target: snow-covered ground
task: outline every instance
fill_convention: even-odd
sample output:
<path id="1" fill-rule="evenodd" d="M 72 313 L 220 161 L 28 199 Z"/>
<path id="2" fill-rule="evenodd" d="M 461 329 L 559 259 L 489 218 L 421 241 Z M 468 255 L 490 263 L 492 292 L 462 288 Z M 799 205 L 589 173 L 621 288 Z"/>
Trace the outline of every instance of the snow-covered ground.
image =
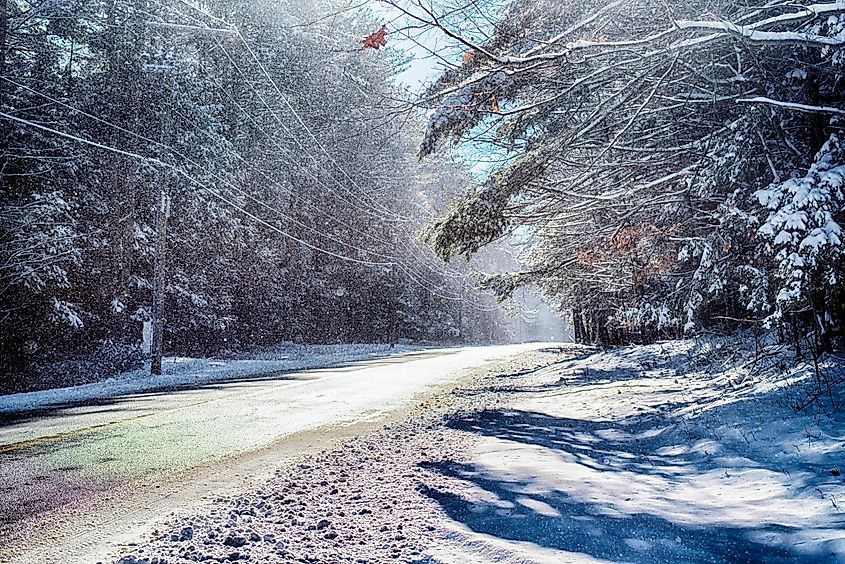
<path id="1" fill-rule="evenodd" d="M 840 472 L 845 470 L 845 416 L 831 411 L 829 397 L 798 413 L 793 408 L 817 389 L 811 365 L 788 368 L 782 353 L 756 360 L 751 352 L 738 350 L 735 341 L 699 343 L 686 341 L 586 355 L 508 382 L 501 407 L 457 415 L 447 426 L 472 439 L 473 449 L 467 456 L 435 463 L 431 470 L 450 479 L 454 487 L 430 492 L 448 516 L 444 560 L 465 561 L 470 556 L 483 556 L 482 560 L 561 562 L 576 561 L 673 562 L 808 562 L 845 561 L 845 484 Z M 832 360 L 822 367 L 827 377 L 841 378 L 843 364 Z"/>
<path id="2" fill-rule="evenodd" d="M 163 376 L 149 376 L 149 362 L 145 368 L 127 372 L 102 381 L 77 386 L 0 396 L 0 413 L 33 410 L 51 406 L 69 404 L 139 393 L 275 373 L 306 370 L 420 351 L 422 347 L 407 345 L 398 345 L 392 349 L 386 345 L 363 344 L 323 345 L 308 345 L 284 344 L 263 350 L 241 359 L 204 359 L 180 357 L 168 357 L 163 360 Z"/>
<path id="3" fill-rule="evenodd" d="M 206 558 L 268 562 L 336 561 L 495 562 L 845 562 L 845 481 L 845 419 L 826 396 L 802 410 L 794 409 L 818 389 L 812 365 L 790 365 L 784 352 L 769 349 L 759 356 L 730 340 L 703 342 L 685 341 L 599 352 L 573 347 L 529 353 L 494 370 L 484 370 L 472 381 L 437 401 L 423 405 L 411 419 L 279 471 L 276 477 L 249 494 L 217 501 L 210 513 L 174 517 L 149 544 L 127 548 L 126 563 L 159 556 L 176 563 Z M 840 380 L 845 363 L 833 357 L 821 364 L 822 376 Z M 842 394 L 834 387 L 831 399 L 841 405 Z"/>

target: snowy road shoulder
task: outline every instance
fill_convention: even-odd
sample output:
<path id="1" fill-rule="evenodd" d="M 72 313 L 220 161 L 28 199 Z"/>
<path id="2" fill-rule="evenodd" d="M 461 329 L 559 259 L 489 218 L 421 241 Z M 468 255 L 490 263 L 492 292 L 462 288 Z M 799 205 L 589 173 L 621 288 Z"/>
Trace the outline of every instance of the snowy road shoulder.
<path id="1" fill-rule="evenodd" d="M 71 387 L 13 394 L 0 396 L 0 414 L 38 410 L 49 407 L 74 404 L 126 395 L 234 380 L 265 375 L 337 366 L 342 364 L 384 358 L 417 354 L 424 351 L 424 347 L 401 345 L 391 349 L 388 345 L 299 345 L 289 344 L 270 348 L 247 359 L 205 359 L 178 357 L 166 357 L 163 362 L 163 376 L 149 376 L 149 367 L 128 372 L 98 382 Z"/>
<path id="2" fill-rule="evenodd" d="M 781 371 L 775 364 L 755 370 L 751 351 L 737 352 L 731 344 L 686 342 L 626 348 L 567 361 L 500 387 L 502 407 L 456 415 L 447 425 L 474 443 L 471 453 L 436 463 L 431 470 L 450 481 L 453 487 L 428 492 L 446 515 L 452 537 L 451 558 L 462 545 L 470 555 L 495 554 L 496 560 L 519 561 L 527 554 L 529 561 L 722 562 L 845 562 L 845 484 L 842 477 L 845 418 L 822 401 L 797 414 L 792 406 L 817 387 L 809 365 Z M 834 363 L 827 367 L 835 372 L 842 369 Z"/>

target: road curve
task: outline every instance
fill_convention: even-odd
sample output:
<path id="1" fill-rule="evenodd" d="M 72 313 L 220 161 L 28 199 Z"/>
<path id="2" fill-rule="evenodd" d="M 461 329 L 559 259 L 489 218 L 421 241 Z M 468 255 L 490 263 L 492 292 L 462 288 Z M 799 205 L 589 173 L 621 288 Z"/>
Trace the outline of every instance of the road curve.
<path id="1" fill-rule="evenodd" d="M 466 370 L 540 346 L 538 344 L 429 350 L 338 367 L 285 374 L 265 374 L 239 380 L 117 397 L 86 404 L 6 417 L 0 429 L 0 540 L 0 562 L 95 562 L 111 554 L 114 547 L 137 538 L 170 512 L 197 506 L 218 495 L 231 494 L 267 478 L 284 461 L 325 448 L 338 439 L 375 427 L 410 406 L 416 399 L 456 380 Z"/>

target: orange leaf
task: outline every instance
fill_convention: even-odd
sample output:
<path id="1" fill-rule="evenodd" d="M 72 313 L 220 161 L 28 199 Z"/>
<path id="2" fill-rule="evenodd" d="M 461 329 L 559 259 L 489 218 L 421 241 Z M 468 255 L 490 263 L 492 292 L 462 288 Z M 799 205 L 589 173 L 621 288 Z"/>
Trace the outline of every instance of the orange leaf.
<path id="1" fill-rule="evenodd" d="M 470 50 L 472 51 L 467 51 L 463 53 L 463 62 L 464 64 L 468 64 L 472 62 L 475 56 L 475 51 Z"/>
<path id="2" fill-rule="evenodd" d="M 362 39 L 362 48 L 365 49 L 371 48 L 377 50 L 387 45 L 386 34 L 387 36 L 387 29 L 385 24 L 379 30 Z"/>
<path id="3" fill-rule="evenodd" d="M 491 97 L 491 110 L 494 112 L 499 112 L 500 110 L 497 102 L 497 98 L 495 94 L 494 93 Z"/>

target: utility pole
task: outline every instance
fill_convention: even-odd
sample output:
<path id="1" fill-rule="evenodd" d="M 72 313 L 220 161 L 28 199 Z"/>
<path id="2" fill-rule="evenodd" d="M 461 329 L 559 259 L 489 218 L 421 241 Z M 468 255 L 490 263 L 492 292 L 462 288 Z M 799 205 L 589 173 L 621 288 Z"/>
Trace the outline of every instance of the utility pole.
<path id="1" fill-rule="evenodd" d="M 159 189 L 158 203 L 156 211 L 156 246 L 154 264 L 152 308 L 151 375 L 162 375 L 162 363 L 163 333 L 165 320 L 163 303 L 164 299 L 166 264 L 166 230 L 170 212 L 170 197 L 166 179 L 162 179 Z"/>
<path id="2" fill-rule="evenodd" d="M 459 343 L 466 344 L 464 329 L 464 312 L 465 290 L 465 282 L 462 278 L 460 289 L 460 295 L 461 299 L 458 303 L 458 333 Z"/>
<path id="3" fill-rule="evenodd" d="M 164 313 L 164 297 L 166 285 L 166 275 L 167 245 L 166 234 L 171 205 L 170 184 L 171 176 L 168 170 L 162 168 L 158 191 L 158 198 L 155 223 L 156 235 L 156 245 L 154 263 L 152 304 L 151 369 L 151 375 L 162 375 L 163 334 L 166 320 Z M 162 34 L 166 32 L 178 34 L 220 35 L 237 36 L 236 30 L 231 29 L 219 29 L 204 27 L 146 22 L 146 28 L 157 28 Z M 171 126 L 171 110 L 175 100 L 175 86 L 170 80 L 165 83 L 170 88 L 171 94 L 169 102 L 162 111 L 161 146 L 168 146 Z M 144 70 L 165 73 L 173 68 L 168 64 L 144 64 Z"/>
<path id="4" fill-rule="evenodd" d="M 400 292 L 399 278 L 395 268 L 391 266 L 390 278 L 393 291 L 388 296 L 387 304 L 388 310 L 388 341 L 390 349 L 394 349 L 399 340 L 398 312 Z M 392 296 L 396 296 L 396 299 L 391 299 Z"/>
<path id="5" fill-rule="evenodd" d="M 8 0 L 0 0 L 0 76 L 5 76 L 5 70 L 6 48 L 7 30 L 7 6 Z M 2 89 L 0 89 L 0 106 L 2 106 L 3 98 L 2 93 Z"/>
<path id="6" fill-rule="evenodd" d="M 166 283 L 166 258 L 167 242 L 166 238 L 167 224 L 170 214 L 169 171 L 162 169 L 158 190 L 158 198 L 155 221 L 156 239 L 153 280 L 152 311 L 151 375 L 162 375 L 163 334 L 165 321 L 164 312 L 164 294 Z M 171 108 L 173 101 L 172 93 L 171 99 L 163 110 L 161 130 L 161 144 L 166 145 L 170 126 Z M 157 66 L 157 70 L 163 70 L 161 66 Z"/>

